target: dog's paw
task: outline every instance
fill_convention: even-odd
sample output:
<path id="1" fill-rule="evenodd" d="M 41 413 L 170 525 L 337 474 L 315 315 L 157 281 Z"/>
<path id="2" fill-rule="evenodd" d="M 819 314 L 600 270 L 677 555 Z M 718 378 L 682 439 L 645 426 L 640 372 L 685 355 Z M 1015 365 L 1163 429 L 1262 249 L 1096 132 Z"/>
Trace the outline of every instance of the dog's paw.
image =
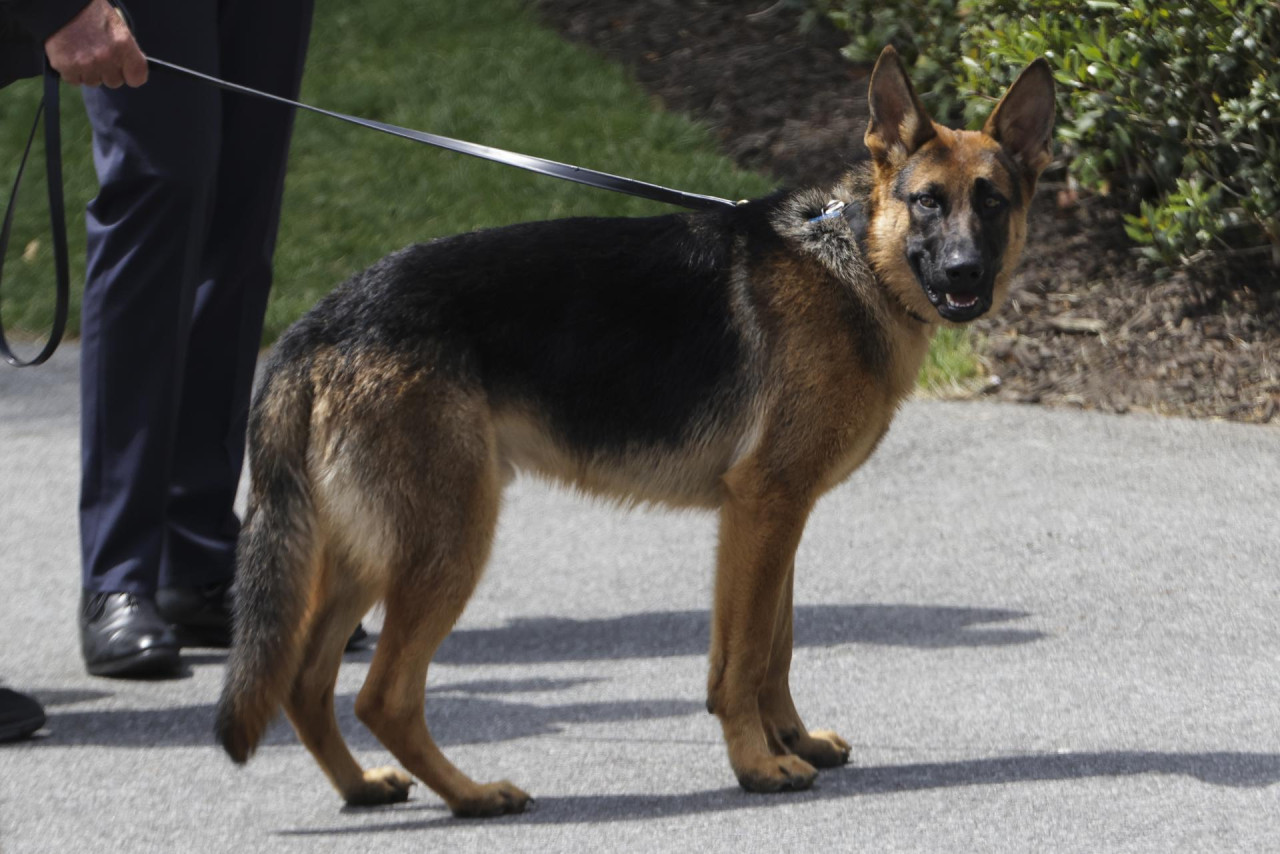
<path id="1" fill-rule="evenodd" d="M 352 791 L 345 793 L 345 799 L 348 805 L 361 807 L 382 805 L 406 801 L 413 781 L 410 776 L 397 768 L 389 767 L 382 767 L 365 771 L 363 781 Z"/>
<path id="2" fill-rule="evenodd" d="M 507 780 L 480 785 L 476 794 L 450 804 L 451 810 L 456 817 L 467 818 L 490 817 L 524 812 L 533 799 L 526 793 Z"/>
<path id="3" fill-rule="evenodd" d="M 837 767 L 848 763 L 851 749 L 850 744 L 834 732 L 827 730 L 816 730 L 800 736 L 786 745 L 792 752 L 817 768 L 821 769 Z"/>
<path id="4" fill-rule="evenodd" d="M 814 781 L 817 775 L 815 767 L 798 756 L 786 755 L 782 756 L 770 756 L 746 768 L 734 769 L 742 789 L 751 792 L 766 793 L 782 791 L 796 791 L 808 789 Z"/>
<path id="5" fill-rule="evenodd" d="M 766 733 L 770 749 L 775 756 L 792 755 L 798 756 L 819 769 L 834 768 L 848 763 L 851 746 L 834 731 L 820 730 L 806 732 L 798 719 L 789 716 L 781 727 L 765 717 Z"/>

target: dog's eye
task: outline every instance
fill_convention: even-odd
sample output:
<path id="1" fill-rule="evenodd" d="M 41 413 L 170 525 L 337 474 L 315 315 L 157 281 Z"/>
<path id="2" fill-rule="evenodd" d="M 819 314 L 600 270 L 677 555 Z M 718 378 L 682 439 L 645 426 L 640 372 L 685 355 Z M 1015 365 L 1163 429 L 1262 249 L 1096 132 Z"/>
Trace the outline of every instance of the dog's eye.
<path id="1" fill-rule="evenodd" d="M 1002 208 L 1006 202 L 998 196 L 991 195 L 984 198 L 981 203 L 985 211 L 994 212 Z"/>
<path id="2" fill-rule="evenodd" d="M 921 207 L 928 210 L 933 210 L 939 207 L 939 202 L 935 197 L 926 193 L 918 195 L 915 202 Z"/>

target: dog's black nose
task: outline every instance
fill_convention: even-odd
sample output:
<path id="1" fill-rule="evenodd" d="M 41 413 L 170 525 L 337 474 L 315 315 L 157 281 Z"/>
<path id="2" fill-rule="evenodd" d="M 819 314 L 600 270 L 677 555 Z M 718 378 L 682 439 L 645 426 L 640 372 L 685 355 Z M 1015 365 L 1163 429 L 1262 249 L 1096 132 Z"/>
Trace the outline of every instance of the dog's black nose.
<path id="1" fill-rule="evenodd" d="M 980 256 L 976 254 L 953 252 L 946 259 L 944 268 L 950 284 L 959 286 L 976 284 L 981 280 L 983 273 L 983 266 Z"/>

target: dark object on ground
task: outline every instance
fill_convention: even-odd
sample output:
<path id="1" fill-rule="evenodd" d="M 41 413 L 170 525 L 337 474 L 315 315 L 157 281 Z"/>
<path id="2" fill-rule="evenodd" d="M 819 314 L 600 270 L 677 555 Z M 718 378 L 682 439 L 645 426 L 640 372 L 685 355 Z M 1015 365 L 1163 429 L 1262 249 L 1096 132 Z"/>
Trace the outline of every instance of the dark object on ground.
<path id="1" fill-rule="evenodd" d="M 157 591 L 156 604 L 159 615 L 171 625 L 182 647 L 226 648 L 230 647 L 232 614 L 231 601 L 232 589 L 230 580 L 193 588 L 163 588 Z M 369 637 L 362 624 L 357 626 L 347 644 L 347 652 L 362 649 Z"/>
<path id="2" fill-rule="evenodd" d="M 0 689 L 0 742 L 7 742 L 27 738 L 37 731 L 45 724 L 46 716 L 43 708 L 37 701 L 28 696 L 9 689 Z"/>
<path id="3" fill-rule="evenodd" d="M 1261 265 L 1224 270 L 1218 283 L 1199 284 L 1178 276 L 1161 282 L 1143 273 L 1124 241 L 1120 215 L 1099 198 L 1081 202 L 1044 184 L 1031 220 L 1028 252 L 1009 303 L 1000 316 L 978 323 L 987 370 L 1000 381 L 986 385 L 988 394 L 1001 399 L 1122 412 L 1143 409 L 1163 414 L 1267 422 L 1280 415 L 1280 279 Z M 801 33 L 797 12 L 789 4 L 735 0 L 531 0 L 545 22 L 572 40 L 586 43 L 627 66 L 641 84 L 671 108 L 712 125 L 725 151 L 745 167 L 768 170 L 785 183 L 809 183 L 836 176 L 844 164 L 861 152 L 866 115 L 864 69 L 851 64 L 838 53 L 845 37 L 827 27 Z"/>
<path id="4" fill-rule="evenodd" d="M 358 624 L 356 628 L 347 642 L 346 649 L 348 652 L 361 650 L 365 648 L 370 637 L 362 624 Z"/>
<path id="5" fill-rule="evenodd" d="M 157 591 L 156 598 L 157 611 L 163 619 L 171 625 L 182 646 L 192 646 L 222 648 L 229 646 L 231 637 L 230 580 L 192 588 L 162 588 Z"/>

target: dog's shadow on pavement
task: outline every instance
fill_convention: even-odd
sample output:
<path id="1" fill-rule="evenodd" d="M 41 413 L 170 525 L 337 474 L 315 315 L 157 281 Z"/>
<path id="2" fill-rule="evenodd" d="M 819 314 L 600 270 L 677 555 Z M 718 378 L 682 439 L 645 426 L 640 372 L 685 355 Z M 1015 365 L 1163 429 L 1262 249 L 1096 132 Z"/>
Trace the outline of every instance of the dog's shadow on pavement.
<path id="1" fill-rule="evenodd" d="M 531 664 L 574 661 L 598 661 L 707 655 L 711 618 L 706 610 L 644 613 L 585 620 L 549 617 L 515 620 L 500 628 L 460 629 L 447 639 L 434 660 L 451 665 Z M 441 745 L 497 742 L 557 733 L 567 725 L 705 715 L 703 698 L 564 702 L 523 702 L 510 695 L 546 694 L 573 688 L 592 677 L 569 679 L 490 680 L 429 687 L 428 708 L 432 732 Z M 898 605 L 803 605 L 796 608 L 795 644 L 798 648 L 864 644 L 933 648 L 995 646 L 1034 642 L 1045 636 L 1038 631 L 989 625 L 1028 617 L 1024 612 L 997 609 Z M 50 743 L 135 747 L 198 746 L 212 744 L 213 706 L 204 704 L 150 709 L 76 709 L 57 713 L 51 723 Z M 336 697 L 336 709 L 344 734 L 354 749 L 379 749 L 380 745 L 354 718 L 352 695 Z M 263 746 L 297 744 L 287 725 L 278 720 L 265 735 Z M 224 660 L 224 653 L 184 655 L 190 664 L 213 665 Z M 369 661 L 372 649 L 348 654 L 348 662 Z"/>
<path id="2" fill-rule="evenodd" d="M 805 792 L 763 796 L 731 788 L 679 794 L 540 796 L 531 812 L 492 820 L 505 824 L 576 824 L 658 820 L 680 816 L 762 808 L 772 801 L 780 807 L 832 799 L 904 793 L 956 787 L 1045 782 L 1141 775 L 1185 775 L 1213 785 L 1246 788 L 1264 787 L 1280 782 L 1280 754 L 1227 752 L 1184 752 L 1118 751 L 1030 755 L 948 762 L 845 768 L 822 773 L 813 789 Z M 388 820 L 322 828 L 302 828 L 278 831 L 283 836 L 333 836 L 445 829 L 463 824 L 474 826 L 474 819 L 454 819 L 443 805 L 428 796 L 428 802 L 406 804 L 374 810 L 350 810 L 346 812 L 368 818 L 381 814 Z"/>
<path id="3" fill-rule="evenodd" d="M 584 620 L 550 617 L 517 619 L 498 629 L 458 629 L 445 640 L 434 660 L 446 664 L 510 664 L 706 655 L 710 636 L 710 613 L 705 610 L 653 612 Z M 1024 612 L 996 609 L 905 605 L 802 605 L 795 607 L 795 647 L 826 647 L 847 644 L 864 644 L 930 648 L 969 647 L 1029 643 L 1045 637 L 1042 631 L 987 626 L 1031 616 Z"/>
<path id="4" fill-rule="evenodd" d="M 445 640 L 432 661 L 452 665 L 534 664 L 573 661 L 595 661 L 706 655 L 709 647 L 711 617 L 708 610 L 633 613 L 616 617 L 584 619 L 554 617 L 516 618 L 500 628 L 456 629 Z M 1025 612 L 1002 609 L 907 605 L 865 604 L 861 605 L 802 605 L 795 607 L 794 646 L 798 648 L 864 644 L 932 649 L 1009 645 L 1033 642 L 1046 637 L 1042 631 L 988 625 L 1024 619 L 1032 615 Z M 184 655 L 184 661 L 196 664 L 219 664 L 225 660 L 225 653 Z M 364 648 L 347 654 L 347 660 L 370 661 L 376 636 Z"/>

